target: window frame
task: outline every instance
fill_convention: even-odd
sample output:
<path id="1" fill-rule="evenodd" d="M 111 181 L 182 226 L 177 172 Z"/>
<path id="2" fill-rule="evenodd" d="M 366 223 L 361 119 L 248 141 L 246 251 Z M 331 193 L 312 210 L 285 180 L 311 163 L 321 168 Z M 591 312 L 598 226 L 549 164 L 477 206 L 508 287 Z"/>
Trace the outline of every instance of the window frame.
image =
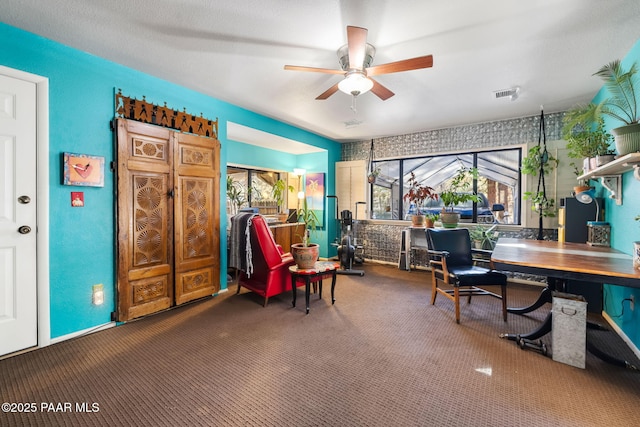
<path id="1" fill-rule="evenodd" d="M 378 169 L 382 163 L 398 161 L 398 174 L 395 178 L 399 185 L 390 185 L 391 197 L 391 218 L 376 217 L 374 189 L 377 184 L 378 178 L 372 183 L 367 183 L 369 187 L 368 193 L 371 206 L 369 219 L 384 221 L 395 220 L 407 220 L 403 198 L 406 183 L 401 181 L 405 174 L 406 163 L 415 160 L 447 157 L 454 156 L 472 156 L 471 166 L 478 168 L 478 159 L 485 153 L 514 152 L 514 157 L 517 157 L 517 164 L 515 168 L 510 168 L 514 182 L 510 196 L 512 200 L 512 213 L 509 219 L 509 225 L 523 225 L 525 218 L 522 208 L 522 190 L 524 185 L 520 168 L 525 147 L 521 145 L 503 147 L 496 147 L 492 149 L 485 149 L 469 151 L 437 153 L 406 157 L 376 159 L 373 163 L 374 170 Z M 472 223 L 477 224 L 478 212 L 478 204 L 473 202 Z M 478 180 L 474 180 L 472 191 L 478 193 Z M 483 169 L 479 169 L 480 177 L 488 174 L 483 175 Z M 398 206 L 394 207 L 396 201 Z"/>

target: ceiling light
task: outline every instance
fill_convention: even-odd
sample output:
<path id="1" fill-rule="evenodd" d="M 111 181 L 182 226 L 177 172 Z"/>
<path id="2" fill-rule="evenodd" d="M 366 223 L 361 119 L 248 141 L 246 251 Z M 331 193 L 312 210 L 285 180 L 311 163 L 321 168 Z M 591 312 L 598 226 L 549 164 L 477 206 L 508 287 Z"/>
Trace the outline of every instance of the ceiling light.
<path id="1" fill-rule="evenodd" d="M 355 96 L 368 92 L 373 86 L 373 81 L 367 78 L 365 74 L 361 71 L 356 70 L 347 74 L 345 78 L 338 85 L 339 90 L 347 94 Z"/>

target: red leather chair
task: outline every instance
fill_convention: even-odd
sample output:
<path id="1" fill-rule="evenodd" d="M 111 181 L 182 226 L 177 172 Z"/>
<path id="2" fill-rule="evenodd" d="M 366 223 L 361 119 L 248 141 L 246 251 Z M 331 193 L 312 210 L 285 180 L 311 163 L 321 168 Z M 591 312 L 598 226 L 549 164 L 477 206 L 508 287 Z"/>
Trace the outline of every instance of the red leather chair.
<path id="1" fill-rule="evenodd" d="M 291 290 L 291 279 L 288 267 L 296 264 L 290 253 L 284 253 L 282 247 L 276 243 L 264 217 L 257 215 L 252 218 L 250 228 L 250 236 L 253 270 L 250 275 L 246 271 L 241 271 L 238 281 L 237 295 L 243 286 L 244 287 L 264 297 L 264 306 L 267 305 L 269 297 Z"/>

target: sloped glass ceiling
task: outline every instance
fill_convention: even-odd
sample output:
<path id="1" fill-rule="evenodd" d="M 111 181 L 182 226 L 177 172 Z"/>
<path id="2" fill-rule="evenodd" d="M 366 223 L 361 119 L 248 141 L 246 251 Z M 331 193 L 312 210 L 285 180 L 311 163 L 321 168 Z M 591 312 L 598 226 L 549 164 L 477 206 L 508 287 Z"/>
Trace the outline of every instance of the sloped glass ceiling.
<path id="1" fill-rule="evenodd" d="M 473 156 L 477 155 L 477 165 L 480 175 L 492 181 L 511 187 L 516 187 L 519 179 L 519 166 L 520 150 L 507 150 L 484 152 L 473 154 L 461 154 L 408 159 L 402 160 L 403 176 L 402 182 L 406 184 L 411 172 L 415 173 L 418 181 L 437 189 L 454 176 L 461 167 L 473 168 Z M 378 161 L 373 164 L 381 171 L 376 180 L 377 185 L 391 187 L 398 184 L 401 165 L 401 161 Z"/>

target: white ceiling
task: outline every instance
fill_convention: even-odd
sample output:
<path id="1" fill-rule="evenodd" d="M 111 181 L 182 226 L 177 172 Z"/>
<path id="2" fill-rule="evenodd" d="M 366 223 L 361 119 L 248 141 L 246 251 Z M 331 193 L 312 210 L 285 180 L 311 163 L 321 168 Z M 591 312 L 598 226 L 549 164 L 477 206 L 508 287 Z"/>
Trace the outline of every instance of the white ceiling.
<path id="1" fill-rule="evenodd" d="M 541 104 L 546 112 L 563 111 L 578 102 L 590 101 L 602 84 L 592 73 L 606 63 L 624 56 L 640 37 L 640 1 L 636 0 L 353 0 L 225 0 L 2 0 L 0 19 L 6 23 L 276 119 L 342 142 L 539 114 Z M 368 41 L 377 48 L 374 65 L 430 54 L 434 56 L 434 68 L 378 76 L 377 80 L 396 94 L 384 102 L 369 92 L 357 98 L 357 115 L 351 109 L 351 97 L 339 92 L 323 102 L 314 99 L 342 78 L 338 75 L 285 71 L 284 64 L 339 69 L 336 50 L 346 42 L 346 25 L 368 27 Z M 493 91 L 520 85 L 521 91 L 517 101 L 495 100 Z"/>

